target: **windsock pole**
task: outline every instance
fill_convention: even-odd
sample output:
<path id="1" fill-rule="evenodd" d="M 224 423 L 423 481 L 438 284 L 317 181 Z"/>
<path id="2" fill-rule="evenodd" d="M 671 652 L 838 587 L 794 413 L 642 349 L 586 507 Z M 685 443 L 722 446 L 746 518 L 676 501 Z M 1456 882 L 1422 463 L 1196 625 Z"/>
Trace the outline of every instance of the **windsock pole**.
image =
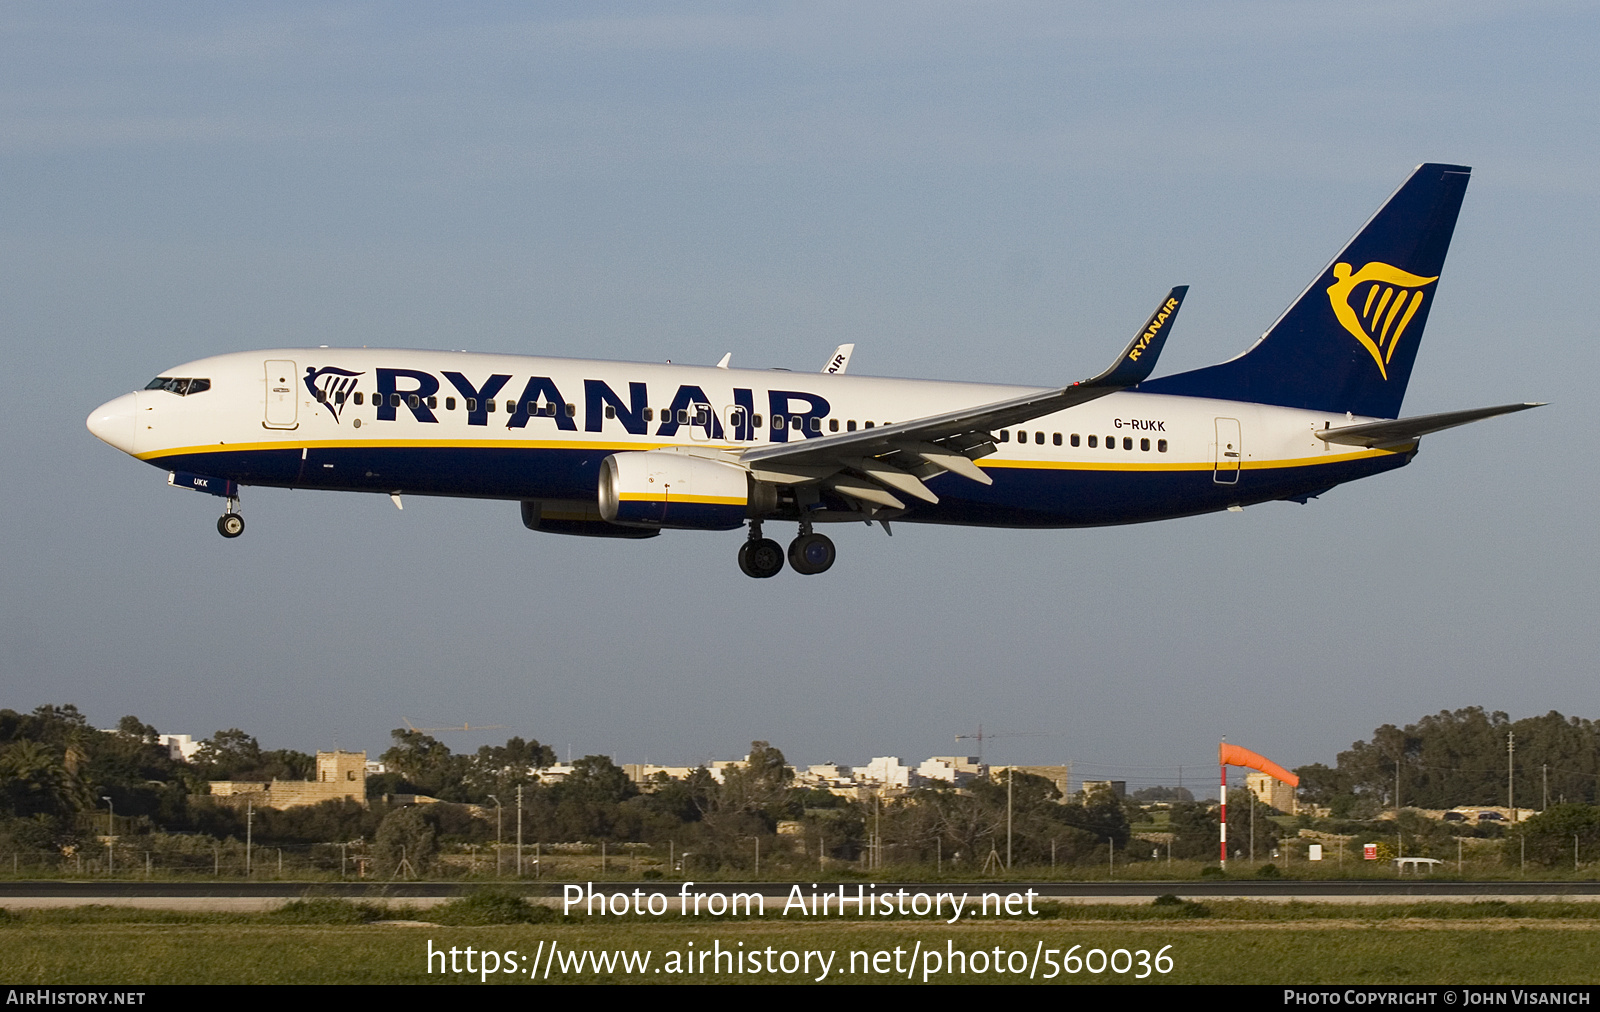
<path id="1" fill-rule="evenodd" d="M 1226 801 L 1226 764 L 1219 764 L 1220 778 L 1220 796 L 1221 801 L 1220 814 L 1220 861 L 1222 870 L 1226 871 L 1227 857 Z"/>

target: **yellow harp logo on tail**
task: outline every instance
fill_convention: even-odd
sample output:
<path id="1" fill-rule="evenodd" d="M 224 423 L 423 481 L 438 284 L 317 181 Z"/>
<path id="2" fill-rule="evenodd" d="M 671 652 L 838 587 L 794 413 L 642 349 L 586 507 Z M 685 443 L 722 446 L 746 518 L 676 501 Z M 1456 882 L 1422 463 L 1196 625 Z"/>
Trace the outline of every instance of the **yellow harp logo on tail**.
<path id="1" fill-rule="evenodd" d="M 1421 307 L 1424 297 L 1422 288 L 1436 281 L 1438 277 L 1422 277 L 1381 262 L 1371 262 L 1352 273 L 1351 264 L 1341 262 L 1334 265 L 1335 283 L 1326 290 L 1334 313 L 1341 324 L 1369 352 L 1384 378 L 1388 379 L 1386 367 L 1412 318 Z"/>

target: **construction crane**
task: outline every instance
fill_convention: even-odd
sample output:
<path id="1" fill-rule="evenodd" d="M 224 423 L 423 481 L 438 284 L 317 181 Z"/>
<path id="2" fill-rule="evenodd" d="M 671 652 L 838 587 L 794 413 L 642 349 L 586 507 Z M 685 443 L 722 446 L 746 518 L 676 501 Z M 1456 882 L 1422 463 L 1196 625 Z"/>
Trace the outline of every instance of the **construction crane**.
<path id="1" fill-rule="evenodd" d="M 450 732 L 463 732 L 501 730 L 506 729 L 506 725 L 482 725 L 474 726 L 465 723 L 460 726 L 421 728 L 415 726 L 406 718 L 402 718 L 407 729 L 413 732 L 431 734 Z"/>
<path id="2" fill-rule="evenodd" d="M 978 753 L 977 758 L 981 765 L 983 752 L 983 742 L 987 739 L 993 739 L 1015 737 L 1033 737 L 1050 736 L 1050 732 L 1030 732 L 1022 731 L 985 733 L 981 722 L 976 733 L 966 734 L 957 734 L 955 738 L 957 742 L 965 740 L 976 740 Z"/>

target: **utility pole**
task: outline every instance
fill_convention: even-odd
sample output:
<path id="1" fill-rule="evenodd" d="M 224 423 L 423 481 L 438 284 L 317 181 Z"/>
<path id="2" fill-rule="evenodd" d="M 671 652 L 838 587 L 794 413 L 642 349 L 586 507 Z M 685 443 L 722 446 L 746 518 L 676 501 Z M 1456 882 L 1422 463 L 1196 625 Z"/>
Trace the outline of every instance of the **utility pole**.
<path id="1" fill-rule="evenodd" d="M 486 796 L 495 802 L 497 811 L 497 838 L 495 851 L 496 855 L 496 878 L 501 877 L 503 828 L 503 809 L 500 801 L 496 795 L 491 794 Z"/>
<path id="2" fill-rule="evenodd" d="M 1516 823 L 1516 810 L 1514 806 L 1514 732 L 1508 732 L 1507 740 L 1508 758 L 1508 801 L 1507 806 L 1511 811 L 1511 822 Z"/>
<path id="3" fill-rule="evenodd" d="M 111 796 L 101 796 L 108 805 L 108 877 L 114 876 L 114 851 L 115 845 L 114 822 L 114 805 Z"/>
<path id="4" fill-rule="evenodd" d="M 1543 787 L 1541 811 L 1548 809 L 1548 762 L 1542 765 L 1542 775 Z"/>
<path id="5" fill-rule="evenodd" d="M 253 800 L 247 800 L 247 834 L 246 857 L 246 878 L 250 878 L 252 874 L 252 852 L 253 830 Z"/>
<path id="6" fill-rule="evenodd" d="M 523 785 L 519 784 L 517 788 L 517 811 L 516 844 L 517 848 L 516 865 L 516 874 L 519 881 L 522 876 L 523 852 L 522 820 L 523 812 Z"/>
<path id="7" fill-rule="evenodd" d="M 1007 790 L 1007 844 L 1006 867 L 1008 871 L 1012 869 L 1012 826 L 1014 767 L 1008 765 Z"/>

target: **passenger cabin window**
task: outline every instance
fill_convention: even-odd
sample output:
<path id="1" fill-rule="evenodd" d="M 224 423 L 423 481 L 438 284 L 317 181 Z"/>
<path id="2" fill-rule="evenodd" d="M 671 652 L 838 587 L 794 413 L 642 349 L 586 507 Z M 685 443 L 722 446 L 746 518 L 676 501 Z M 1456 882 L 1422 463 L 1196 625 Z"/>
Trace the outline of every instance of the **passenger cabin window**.
<path id="1" fill-rule="evenodd" d="M 857 430 L 857 422 L 852 419 L 847 421 L 846 429 L 850 432 L 853 432 Z"/>
<path id="2" fill-rule="evenodd" d="M 1057 432 L 1058 433 L 1053 433 L 1052 437 L 1053 445 L 1057 446 L 1061 446 L 1063 441 L 1061 433 Z"/>
<path id="3" fill-rule="evenodd" d="M 1116 445 L 1116 438 L 1113 436 L 1107 436 L 1105 439 L 1105 447 L 1108 449 L 1115 449 Z"/>
<path id="4" fill-rule="evenodd" d="M 1162 439 L 1157 442 L 1158 452 L 1165 453 L 1168 451 L 1168 440 Z"/>
<path id="5" fill-rule="evenodd" d="M 427 406 L 431 409 L 437 407 L 437 396 L 429 396 L 427 399 Z"/>
<path id="6" fill-rule="evenodd" d="M 456 409 L 456 399 L 453 397 L 447 397 L 445 402 L 446 410 L 452 411 Z"/>
<path id="7" fill-rule="evenodd" d="M 1077 448 L 1080 444 L 1080 438 L 1079 434 L 1073 433 L 1070 437 L 1070 445 Z"/>
<path id="8" fill-rule="evenodd" d="M 1123 442 L 1123 448 L 1126 450 L 1132 450 L 1133 446 L 1133 441 L 1132 437 L 1124 437 Z"/>
<path id="9" fill-rule="evenodd" d="M 829 420 L 829 432 L 838 432 L 840 428 L 840 424 L 838 419 L 834 418 Z"/>
<path id="10" fill-rule="evenodd" d="M 390 396 L 390 406 L 397 408 L 401 406 L 401 395 L 398 393 L 392 393 Z"/>
<path id="11" fill-rule="evenodd" d="M 1010 438 L 1010 430 L 1001 430 L 999 433 L 999 442 L 1004 443 L 1009 442 Z"/>
<path id="12" fill-rule="evenodd" d="M 821 420 L 813 416 L 809 421 L 809 431 L 820 433 L 821 429 Z"/>
<path id="13" fill-rule="evenodd" d="M 614 405 L 607 404 L 605 407 L 605 419 L 615 419 L 616 415 L 616 409 Z"/>
<path id="14" fill-rule="evenodd" d="M 1089 448 L 1097 448 L 1097 436 L 1092 434 L 1088 436 L 1088 442 L 1087 444 Z"/>
<path id="15" fill-rule="evenodd" d="M 1045 441 L 1045 433 L 1041 431 L 1035 433 L 1034 440 L 1037 445 L 1042 445 Z"/>
<path id="16" fill-rule="evenodd" d="M 870 429 L 874 428 L 874 422 L 870 421 L 865 421 L 863 424 L 865 429 Z"/>
<path id="17" fill-rule="evenodd" d="M 760 413 L 752 415 L 752 424 L 753 428 L 760 428 L 763 423 L 763 417 Z"/>
<path id="18" fill-rule="evenodd" d="M 1151 449 L 1150 440 L 1147 438 L 1141 438 L 1140 443 L 1140 447 L 1141 451 L 1147 452 Z"/>
<path id="19" fill-rule="evenodd" d="M 649 422 L 654 420 L 654 409 L 647 407 L 643 410 L 644 421 Z"/>
<path id="20" fill-rule="evenodd" d="M 354 392 L 354 403 L 359 406 L 363 404 L 364 398 L 363 392 Z"/>
<path id="21" fill-rule="evenodd" d="M 774 431 L 783 430 L 785 427 L 785 416 L 779 415 L 773 415 L 771 421 L 771 426 Z"/>

